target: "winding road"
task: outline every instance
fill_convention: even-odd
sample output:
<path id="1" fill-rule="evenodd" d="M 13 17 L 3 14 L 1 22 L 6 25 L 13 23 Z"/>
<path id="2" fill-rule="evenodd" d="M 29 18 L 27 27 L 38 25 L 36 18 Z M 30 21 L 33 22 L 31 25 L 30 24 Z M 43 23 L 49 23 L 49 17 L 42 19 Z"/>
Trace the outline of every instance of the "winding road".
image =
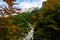
<path id="1" fill-rule="evenodd" d="M 31 29 L 32 30 L 28 31 L 28 33 L 26 37 L 21 39 L 20 37 L 19 40 L 33 40 L 34 28 L 35 23 L 34 25 L 33 25 L 29 23 L 28 24 Z"/>
<path id="2" fill-rule="evenodd" d="M 31 27 L 33 26 L 29 23 L 29 25 L 31 29 L 28 33 L 28 35 L 24 38 L 22 39 L 25 40 L 33 40 L 34 28 L 35 27 Z"/>

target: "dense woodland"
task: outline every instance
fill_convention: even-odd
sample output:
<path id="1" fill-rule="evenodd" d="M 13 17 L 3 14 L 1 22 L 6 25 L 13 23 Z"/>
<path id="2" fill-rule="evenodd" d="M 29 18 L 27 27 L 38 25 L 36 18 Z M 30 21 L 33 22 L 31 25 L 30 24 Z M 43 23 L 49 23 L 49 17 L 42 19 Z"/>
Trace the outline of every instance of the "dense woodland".
<path id="1" fill-rule="evenodd" d="M 38 17 L 37 22 L 35 28 L 34 40 L 60 40 L 60 0 L 48 0 L 45 2 L 43 2 L 42 8 L 41 8 L 39 12 L 41 13 L 38 13 Z"/>
<path id="2" fill-rule="evenodd" d="M 0 13 L 0 15 L 2 15 L 2 17 L 0 17 L 0 40 L 18 40 L 18 38 L 20 38 L 20 37 L 24 37 L 26 33 L 27 34 L 28 31 L 32 30 L 30 29 L 29 25 L 27 24 L 30 23 L 31 25 L 36 25 L 34 26 L 34 40 L 60 40 L 60 0 L 48 0 L 44 2 L 44 1 L 42 7 L 40 9 L 39 8 L 35 8 L 33 11 L 30 12 L 25 12 L 21 14 L 18 12 L 17 15 L 14 15 L 12 16 L 12 14 L 14 14 L 14 12 L 16 13 L 15 11 L 13 12 L 12 10 L 11 10 L 12 8 L 11 9 L 12 5 L 14 4 L 12 3 L 13 1 L 11 0 L 11 5 L 10 2 L 8 0 L 6 1 L 6 0 L 3 0 L 9 4 L 9 7 L 10 9 L 7 8 L 3 10 L 5 11 L 5 13 Z M 7 15 L 10 15 L 8 17 L 4 17 L 4 15 L 8 14 Z M 15 0 L 14 0 L 15 1 Z M 11 11 L 11 12 L 10 12 Z"/>

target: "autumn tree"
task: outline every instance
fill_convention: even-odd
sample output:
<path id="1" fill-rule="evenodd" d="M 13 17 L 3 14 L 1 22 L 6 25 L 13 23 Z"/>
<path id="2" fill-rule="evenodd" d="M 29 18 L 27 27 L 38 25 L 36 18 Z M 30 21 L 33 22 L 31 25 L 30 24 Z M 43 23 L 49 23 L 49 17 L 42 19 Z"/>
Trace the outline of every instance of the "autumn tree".
<path id="1" fill-rule="evenodd" d="M 6 2 L 7 2 L 8 5 L 11 6 L 15 3 L 12 3 L 16 1 L 17 0 L 2 0 Z"/>
<path id="2" fill-rule="evenodd" d="M 9 8 L 6 7 L 5 8 L 2 8 L 2 10 L 1 13 L 3 17 L 0 17 L 0 40 L 17 40 L 19 37 L 24 36 L 23 33 L 25 33 L 27 29 L 24 31 L 24 28 L 23 27 L 20 27 L 21 25 L 20 25 L 20 20 L 18 20 L 19 18 L 17 15 L 18 19 L 15 18 L 13 18 L 13 16 L 12 15 L 10 15 L 8 17 L 4 17 L 5 12 L 6 14 L 11 14 L 13 11 L 11 11 L 12 10 L 13 2 L 14 0 L 4 0 L 5 2 L 7 2 L 8 5 L 9 5 Z M 2 12 L 4 12 L 3 14 Z M 26 24 L 25 27 L 26 27 Z M 19 21 L 17 22 L 17 21 Z M 28 28 L 30 28 L 28 27 Z M 21 32 L 21 31 L 23 31 Z M 15 16 L 14 16 L 15 17 Z M 18 22 L 19 22 L 19 23 Z M 16 23 L 16 24 L 15 24 Z M 25 23 L 24 23 L 25 24 Z"/>
<path id="3" fill-rule="evenodd" d="M 35 40 L 60 40 L 60 35 L 59 37 L 60 33 L 60 30 L 59 32 L 60 28 L 60 22 L 59 24 L 60 20 L 60 7 L 59 9 L 60 5 L 60 0 L 46 0 L 48 1 L 44 2 L 42 8 L 40 9 L 40 13 L 38 14 L 39 16 L 38 17 L 38 21 L 36 25 L 37 28 L 38 26 L 37 30 L 35 27 L 36 31 L 35 29 L 35 35 L 34 33 L 35 37 Z"/>

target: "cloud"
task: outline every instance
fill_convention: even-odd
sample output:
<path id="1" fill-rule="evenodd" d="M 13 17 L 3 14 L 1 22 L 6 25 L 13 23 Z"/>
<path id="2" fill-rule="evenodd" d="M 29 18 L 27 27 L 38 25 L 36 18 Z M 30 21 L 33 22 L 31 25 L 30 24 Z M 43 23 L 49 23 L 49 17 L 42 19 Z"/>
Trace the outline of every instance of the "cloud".
<path id="1" fill-rule="evenodd" d="M 0 1 L 0 7 L 5 7 L 6 6 L 7 8 L 8 4 L 6 2 Z"/>
<path id="2" fill-rule="evenodd" d="M 34 7 L 38 7 L 38 4 L 35 2 L 30 3 L 26 2 L 22 2 L 21 4 L 20 2 L 20 6 L 24 8 L 29 8 Z"/>
<path id="3" fill-rule="evenodd" d="M 27 9 L 33 7 L 37 7 L 41 8 L 42 4 L 43 1 L 47 1 L 45 0 L 24 0 L 20 1 L 22 0 L 17 0 L 16 3 L 18 4 L 14 5 L 14 7 L 21 8 L 23 10 L 25 10 L 27 7 Z M 2 0 L 0 2 L 0 7 L 1 5 L 4 6 L 8 6 L 7 3 L 3 2 L 2 1 Z"/>
<path id="4" fill-rule="evenodd" d="M 2 1 L 4 0 L 0 0 L 0 2 Z"/>
<path id="5" fill-rule="evenodd" d="M 15 6 L 23 9 L 26 8 L 36 7 L 40 7 L 39 8 L 42 6 L 42 2 L 46 0 L 31 0 L 33 1 L 29 0 L 29 1 L 19 2 L 17 6 L 16 4 Z"/>

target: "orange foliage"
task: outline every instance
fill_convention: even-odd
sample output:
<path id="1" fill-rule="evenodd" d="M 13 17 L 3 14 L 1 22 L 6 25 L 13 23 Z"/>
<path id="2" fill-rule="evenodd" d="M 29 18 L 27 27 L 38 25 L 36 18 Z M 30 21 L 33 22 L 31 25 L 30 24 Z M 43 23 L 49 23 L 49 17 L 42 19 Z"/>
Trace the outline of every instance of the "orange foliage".
<path id="1" fill-rule="evenodd" d="M 8 3 L 8 5 L 12 6 L 14 1 L 17 1 L 15 0 L 2 0 Z"/>

